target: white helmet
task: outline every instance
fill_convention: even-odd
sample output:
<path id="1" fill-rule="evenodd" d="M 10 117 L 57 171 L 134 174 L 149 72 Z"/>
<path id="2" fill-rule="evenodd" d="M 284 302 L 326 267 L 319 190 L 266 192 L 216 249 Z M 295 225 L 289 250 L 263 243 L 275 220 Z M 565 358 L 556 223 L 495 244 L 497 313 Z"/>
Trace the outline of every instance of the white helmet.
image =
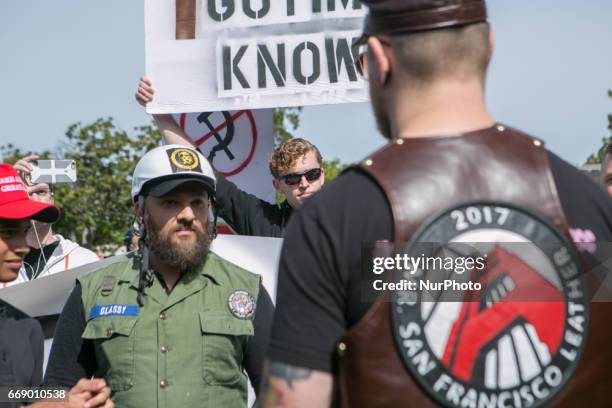
<path id="1" fill-rule="evenodd" d="M 202 154 L 193 148 L 179 145 L 166 145 L 153 149 L 145 154 L 137 164 L 133 174 L 132 187 L 132 198 L 135 203 L 140 195 L 162 196 L 185 182 L 200 182 L 213 198 L 215 194 L 216 179 L 212 167 Z"/>

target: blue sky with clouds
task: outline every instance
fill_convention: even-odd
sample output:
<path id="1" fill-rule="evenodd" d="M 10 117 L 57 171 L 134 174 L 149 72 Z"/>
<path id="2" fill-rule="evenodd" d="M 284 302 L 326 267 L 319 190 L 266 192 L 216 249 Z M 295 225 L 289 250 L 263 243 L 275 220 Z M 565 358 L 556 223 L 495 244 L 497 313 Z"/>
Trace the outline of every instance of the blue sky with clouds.
<path id="1" fill-rule="evenodd" d="M 124 130 L 149 122 L 148 115 L 132 100 L 137 80 L 144 71 L 144 43 L 143 0 L 0 0 L 0 116 L 3 126 L 0 136 L 0 145 L 10 142 L 24 148 L 35 150 L 55 147 L 71 122 L 91 122 L 99 117 L 113 116 Z M 580 163 L 600 145 L 601 138 L 607 135 L 607 114 L 612 112 L 612 100 L 607 97 L 607 89 L 612 89 L 612 0 L 573 1 L 565 0 L 490 0 L 489 4 L 491 21 L 496 37 L 496 49 L 488 80 L 488 103 L 498 121 L 518 127 L 545 140 L 551 149 L 573 164 Z M 384 140 L 377 134 L 369 104 L 305 107 L 298 135 L 309 139 L 319 146 L 326 157 L 338 157 L 344 161 L 356 161 L 382 144 Z"/>

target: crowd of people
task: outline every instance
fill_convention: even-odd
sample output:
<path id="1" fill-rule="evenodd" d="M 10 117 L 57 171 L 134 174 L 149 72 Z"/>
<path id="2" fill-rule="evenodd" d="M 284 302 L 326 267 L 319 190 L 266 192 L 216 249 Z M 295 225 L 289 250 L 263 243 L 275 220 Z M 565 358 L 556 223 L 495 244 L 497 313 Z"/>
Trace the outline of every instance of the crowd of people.
<path id="1" fill-rule="evenodd" d="M 611 406 L 608 387 L 612 382 L 612 354 L 608 344 L 612 306 L 606 285 L 605 244 L 612 240 L 612 148 L 605 151 L 599 184 L 545 148 L 542 141 L 494 120 L 484 98 L 487 69 L 493 54 L 493 43 L 484 0 L 437 1 L 361 0 L 369 8 L 355 63 L 368 84 L 378 127 L 389 144 L 324 187 L 323 156 L 310 141 L 295 138 L 277 145 L 269 161 L 272 185 L 286 200 L 280 204 L 269 203 L 243 191 L 216 171 L 169 115 L 153 115 L 165 142 L 142 157 L 134 169 L 131 194 L 135 223 L 126 227 L 126 252 L 78 279 L 61 313 L 43 379 L 43 335 L 38 321 L 0 300 L 0 387 L 62 387 L 68 390 L 66 401 L 33 403 L 34 407 L 246 407 L 248 379 L 255 387 L 258 405 L 268 407 L 524 406 L 558 404 L 565 406 Z M 412 315 L 411 302 L 394 303 L 387 293 L 373 299 L 363 299 L 363 265 L 374 250 L 365 244 L 386 243 L 394 254 L 421 240 L 451 241 L 472 230 L 471 223 L 503 237 L 522 235 L 535 240 L 554 239 L 561 244 L 554 257 L 552 285 L 563 305 L 560 320 L 533 295 L 529 302 L 497 301 L 525 282 L 517 281 L 494 295 L 496 302 L 480 302 L 477 311 L 463 309 L 441 316 L 425 306 Z M 0 283 L 4 288 L 97 261 L 99 256 L 52 231 L 61 214 L 54 201 L 53 184 L 28 184 L 33 155 L 0 167 Z M 275 306 L 258 276 L 210 252 L 219 216 L 239 235 L 284 237 Z M 142 77 L 135 96 L 142 106 L 154 100 L 153 81 Z M 578 231 L 589 231 L 593 246 L 587 251 L 568 240 Z M 594 289 L 608 301 L 588 304 Z M 494 208 L 506 218 L 493 219 L 487 208 Z M 516 353 L 502 360 L 505 346 Z M 568 267 L 580 264 L 581 276 Z M 534 365 L 520 355 L 533 355 Z M 506 283 L 510 272 L 498 276 Z"/>

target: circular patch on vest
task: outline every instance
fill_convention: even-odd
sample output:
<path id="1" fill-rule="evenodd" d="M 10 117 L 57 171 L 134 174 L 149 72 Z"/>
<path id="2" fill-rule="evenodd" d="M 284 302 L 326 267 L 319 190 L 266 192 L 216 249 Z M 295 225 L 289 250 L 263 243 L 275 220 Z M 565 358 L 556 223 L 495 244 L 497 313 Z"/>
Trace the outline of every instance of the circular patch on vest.
<path id="1" fill-rule="evenodd" d="M 397 348 L 407 370 L 430 397 L 445 407 L 539 407 L 552 400 L 570 379 L 581 357 L 587 333 L 589 311 L 577 255 L 574 248 L 558 230 L 539 216 L 508 204 L 479 202 L 461 205 L 444 211 L 421 226 L 406 247 L 404 255 L 421 260 L 421 267 L 396 273 L 393 282 L 415 281 L 416 290 L 392 292 L 391 322 Z M 431 270 L 424 266 L 429 259 L 442 256 L 453 260 L 454 266 L 450 273 L 435 265 Z M 456 268 L 457 258 L 479 258 L 483 261 L 459 272 Z M 444 273 L 447 278 L 460 283 L 460 288 L 434 284 L 442 282 Z"/>
<path id="2" fill-rule="evenodd" d="M 246 291 L 239 290 L 233 292 L 230 296 L 228 300 L 229 308 L 233 315 L 238 318 L 244 320 L 250 320 L 253 318 L 255 311 L 255 301 L 252 295 Z"/>

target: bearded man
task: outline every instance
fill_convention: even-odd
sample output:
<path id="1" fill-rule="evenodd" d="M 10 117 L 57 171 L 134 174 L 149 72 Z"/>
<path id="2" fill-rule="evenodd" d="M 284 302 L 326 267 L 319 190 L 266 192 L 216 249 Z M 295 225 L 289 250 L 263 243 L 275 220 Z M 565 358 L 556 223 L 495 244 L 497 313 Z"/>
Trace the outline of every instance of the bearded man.
<path id="1" fill-rule="evenodd" d="M 69 386 L 82 376 L 104 377 L 112 391 L 112 398 L 118 406 L 132 407 L 219 406 L 228 407 L 247 406 L 247 380 L 244 369 L 254 385 L 259 383 L 273 307 L 259 277 L 209 252 L 209 246 L 214 236 L 215 222 L 209 221 L 209 211 L 214 202 L 216 181 L 212 168 L 198 151 L 183 146 L 167 145 L 148 152 L 138 163 L 133 175 L 132 194 L 136 216 L 141 228 L 141 245 L 137 252 L 118 257 L 117 261 L 80 279 L 65 306 L 60 318 L 45 380 L 48 385 Z"/>

